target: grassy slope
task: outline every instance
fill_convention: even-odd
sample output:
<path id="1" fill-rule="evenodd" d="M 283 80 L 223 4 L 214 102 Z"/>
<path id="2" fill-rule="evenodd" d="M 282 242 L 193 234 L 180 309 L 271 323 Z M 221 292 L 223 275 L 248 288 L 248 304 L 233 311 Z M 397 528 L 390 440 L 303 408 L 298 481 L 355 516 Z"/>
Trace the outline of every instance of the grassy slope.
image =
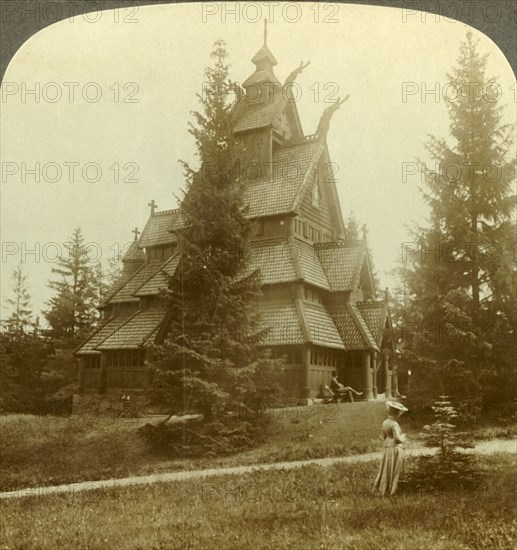
<path id="1" fill-rule="evenodd" d="M 243 453 L 219 459 L 172 461 L 152 454 L 135 431 L 147 420 L 141 419 L 113 419 L 83 416 L 66 418 L 26 416 L 22 415 L 0 417 L 0 440 L 2 444 L 0 453 L 0 490 L 9 490 L 18 488 L 150 473 L 160 471 L 234 465 L 361 453 L 378 449 L 380 440 L 379 429 L 385 413 L 383 403 L 364 403 L 328 405 L 271 410 L 269 414 L 271 419 L 263 444 Z"/>
<path id="2" fill-rule="evenodd" d="M 297 549 L 412 550 L 417 549 L 452 550 L 511 549 L 516 540 L 514 471 L 516 459 L 508 454 L 481 459 L 489 472 L 483 486 L 474 492 L 456 490 L 446 494 L 424 495 L 399 495 L 390 499 L 371 494 L 370 490 L 377 466 L 374 462 L 320 468 L 313 466 L 293 471 L 263 472 L 248 474 L 238 478 L 224 477 L 156 485 L 140 488 L 129 488 L 0 502 L 0 516 L 3 548 L 24 550 L 65 548 L 112 549 L 218 549 Z"/>

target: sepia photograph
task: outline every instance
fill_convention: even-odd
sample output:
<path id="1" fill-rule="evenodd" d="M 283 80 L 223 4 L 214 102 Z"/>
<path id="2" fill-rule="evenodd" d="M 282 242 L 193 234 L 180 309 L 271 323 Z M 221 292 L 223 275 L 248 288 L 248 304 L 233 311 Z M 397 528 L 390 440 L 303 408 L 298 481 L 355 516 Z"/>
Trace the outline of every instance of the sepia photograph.
<path id="1" fill-rule="evenodd" d="M 517 548 L 517 45 L 517 3 L 513 0 L 364 0 L 337 2 L 174 2 L 167 0 L 1 0 L 0 9 L 0 549 L 169 550 L 350 550 L 511 550 Z"/>

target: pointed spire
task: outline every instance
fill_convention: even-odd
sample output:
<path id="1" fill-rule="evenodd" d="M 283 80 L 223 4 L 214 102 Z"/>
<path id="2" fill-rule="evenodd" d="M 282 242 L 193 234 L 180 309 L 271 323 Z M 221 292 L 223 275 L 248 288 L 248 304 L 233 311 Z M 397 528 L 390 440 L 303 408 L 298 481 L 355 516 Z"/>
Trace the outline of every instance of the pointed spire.
<path id="1" fill-rule="evenodd" d="M 366 243 L 367 239 L 368 228 L 367 227 L 366 222 L 362 227 L 362 239 L 363 243 Z"/>

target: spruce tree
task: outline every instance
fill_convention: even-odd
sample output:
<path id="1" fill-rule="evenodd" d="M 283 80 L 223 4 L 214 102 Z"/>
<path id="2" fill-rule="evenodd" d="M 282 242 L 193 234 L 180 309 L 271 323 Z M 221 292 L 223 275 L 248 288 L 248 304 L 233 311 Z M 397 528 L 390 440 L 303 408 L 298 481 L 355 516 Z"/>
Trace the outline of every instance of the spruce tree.
<path id="1" fill-rule="evenodd" d="M 54 296 L 48 301 L 49 308 L 44 314 L 51 327 L 54 337 L 62 339 L 69 344 L 75 342 L 89 332 L 95 325 L 97 320 L 96 301 L 97 293 L 95 287 L 94 269 L 89 259 L 88 252 L 81 229 L 76 228 L 66 246 L 67 254 L 59 258 L 56 267 L 52 268 L 52 273 L 59 276 L 58 280 L 50 281 L 49 286 L 56 291 Z"/>
<path id="2" fill-rule="evenodd" d="M 49 356 L 53 354 L 53 349 L 41 335 L 37 324 L 32 322 L 32 313 L 30 305 L 30 293 L 27 284 L 27 277 L 19 265 L 12 274 L 13 285 L 12 290 L 12 297 L 7 299 L 6 303 L 13 308 L 12 312 L 6 323 L 6 329 L 2 336 L 0 343 L 0 396 L 4 410 L 14 412 L 40 412 L 43 398 L 43 388 L 41 382 L 42 374 L 47 364 Z"/>
<path id="3" fill-rule="evenodd" d="M 260 293 L 260 277 L 248 264 L 248 241 L 251 227 L 244 215 L 241 190 L 236 171 L 238 149 L 233 135 L 231 119 L 233 85 L 228 77 L 227 54 L 224 41 L 218 40 L 211 55 L 214 65 L 206 69 L 205 75 L 208 94 L 200 99 L 203 111 L 193 113 L 195 120 L 189 130 L 195 140 L 200 168 L 194 169 L 184 163 L 187 184 L 180 210 L 184 225 L 178 234 L 181 258 L 176 274 L 170 281 L 167 297 L 168 329 L 165 341 L 157 350 L 157 358 L 153 363 L 159 373 L 151 392 L 155 402 L 166 404 L 170 413 L 201 412 L 206 420 L 223 419 L 228 410 L 255 411 L 260 401 L 273 395 L 276 387 L 271 377 L 272 370 L 280 364 L 258 347 L 265 334 L 258 329 L 257 303 Z"/>
<path id="4" fill-rule="evenodd" d="M 440 139 L 432 136 L 426 145 L 432 161 L 422 165 L 425 175 L 424 197 L 430 208 L 429 225 L 417 227 L 413 235 L 417 246 L 408 256 L 407 263 L 401 271 L 408 304 L 403 316 L 408 324 L 405 329 L 408 368 L 415 364 L 415 374 L 420 375 L 423 390 L 438 392 L 445 388 L 453 396 L 482 396 L 486 400 L 507 399 L 515 387 L 515 374 L 511 365 L 516 356 L 515 337 L 516 319 L 515 258 L 513 252 L 515 227 L 511 219 L 515 206 L 515 197 L 512 193 L 514 178 L 515 160 L 511 154 L 513 126 L 503 122 L 503 106 L 497 103 L 497 80 L 486 74 L 487 56 L 480 54 L 470 31 L 461 46 L 456 66 L 448 77 L 454 92 L 447 103 L 449 115 L 449 137 Z M 430 361 L 435 368 L 429 369 Z"/>
<path id="5" fill-rule="evenodd" d="M 12 297 L 5 300 L 6 304 L 10 307 L 12 311 L 6 322 L 8 334 L 20 336 L 28 331 L 32 322 L 31 296 L 28 289 L 27 280 L 27 276 L 23 271 L 21 263 L 13 272 L 11 276 L 12 284 Z"/>

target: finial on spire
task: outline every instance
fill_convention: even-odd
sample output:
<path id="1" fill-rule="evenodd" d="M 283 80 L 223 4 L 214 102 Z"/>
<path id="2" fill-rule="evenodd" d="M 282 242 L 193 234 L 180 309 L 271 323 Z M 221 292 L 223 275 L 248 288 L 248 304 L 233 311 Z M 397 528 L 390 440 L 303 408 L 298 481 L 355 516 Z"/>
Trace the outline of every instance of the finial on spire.
<path id="1" fill-rule="evenodd" d="M 139 234 L 141 233 L 136 226 L 132 231 L 134 233 L 135 237 L 134 236 L 134 241 L 137 241 L 138 239 Z"/>
<path id="2" fill-rule="evenodd" d="M 153 199 L 148 205 L 151 209 L 151 215 L 154 215 L 155 211 L 155 210 L 158 206 Z"/>
<path id="3" fill-rule="evenodd" d="M 367 236 L 368 231 L 366 223 L 364 223 L 362 227 L 362 239 L 365 243 L 366 242 Z"/>
<path id="4" fill-rule="evenodd" d="M 265 18 L 264 21 L 264 45 L 267 45 L 267 18 Z"/>
<path id="5" fill-rule="evenodd" d="M 389 289 L 390 288 L 386 287 L 384 293 L 384 298 L 385 302 L 388 302 L 389 300 Z"/>

